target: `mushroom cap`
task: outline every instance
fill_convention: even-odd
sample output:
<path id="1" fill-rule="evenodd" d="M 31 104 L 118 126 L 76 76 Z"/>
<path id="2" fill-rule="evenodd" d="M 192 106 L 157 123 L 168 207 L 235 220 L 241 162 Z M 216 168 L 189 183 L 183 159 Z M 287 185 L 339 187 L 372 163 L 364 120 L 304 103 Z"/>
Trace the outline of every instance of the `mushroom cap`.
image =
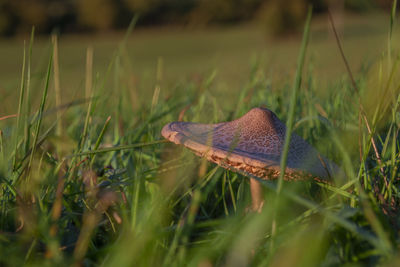
<path id="1" fill-rule="evenodd" d="M 164 126 L 161 133 L 165 138 L 174 143 L 183 145 L 193 151 L 198 155 L 207 159 L 225 168 L 244 171 L 263 179 L 277 179 L 280 175 L 280 162 L 285 136 L 286 126 L 273 112 L 265 108 L 253 108 L 243 116 L 233 121 L 214 124 L 206 124 L 187 122 L 173 122 Z M 330 175 L 339 170 L 336 165 L 323 157 L 308 143 L 296 134 L 292 133 L 287 162 L 287 166 L 284 177 L 285 180 L 297 180 L 314 179 L 324 181 L 330 180 Z"/>

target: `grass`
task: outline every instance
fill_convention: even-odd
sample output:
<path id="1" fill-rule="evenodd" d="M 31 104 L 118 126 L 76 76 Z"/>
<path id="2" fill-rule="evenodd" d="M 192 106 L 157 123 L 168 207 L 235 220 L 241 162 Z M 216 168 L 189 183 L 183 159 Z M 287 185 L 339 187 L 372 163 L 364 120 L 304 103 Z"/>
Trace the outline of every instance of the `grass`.
<path id="1" fill-rule="evenodd" d="M 124 80 L 122 84 L 136 90 L 142 94 L 146 94 L 146 99 L 151 98 L 156 76 L 158 62 L 161 57 L 163 63 L 162 74 L 162 85 L 172 89 L 179 83 L 185 84 L 205 79 L 216 71 L 213 94 L 219 100 L 229 98 L 229 102 L 223 109 L 228 109 L 229 105 L 238 98 L 241 90 L 248 80 L 254 64 L 258 64 L 275 87 L 280 87 L 296 71 L 296 61 L 301 35 L 279 40 L 272 39 L 265 35 L 263 29 L 254 25 L 244 25 L 231 28 L 219 28 L 207 30 L 163 29 L 137 30 L 126 40 L 126 49 L 120 58 L 124 67 L 120 72 Z M 100 36 L 61 36 L 59 42 L 60 82 L 62 98 L 65 103 L 84 96 L 86 49 L 91 46 L 94 52 L 93 65 L 93 75 L 104 75 L 118 45 L 118 40 L 124 39 L 122 34 Z M 346 51 L 350 51 L 349 63 L 355 71 L 359 71 L 376 60 L 387 47 L 386 43 L 388 22 L 387 15 L 378 14 L 365 17 L 349 16 L 344 18 L 345 26 L 343 42 Z M 328 84 L 340 80 L 344 73 L 342 62 L 337 52 L 337 47 L 329 28 L 326 17 L 313 18 L 307 61 L 311 60 L 322 93 L 327 90 Z M 1 115 L 15 113 L 14 103 L 18 93 L 16 89 L 20 81 L 23 44 L 23 39 L 11 39 L 0 42 L 0 47 L 3 57 L 0 66 L 0 88 L 6 101 L 0 108 Z M 31 83 L 34 88 L 39 87 L 47 66 L 47 58 L 51 44 L 47 36 L 36 36 L 33 45 Z M 144 98 L 137 97 L 138 101 L 133 105 L 140 110 Z M 398 40 L 398 30 L 394 27 L 393 42 Z M 109 79 L 107 85 L 111 88 L 113 79 Z M 171 90 L 161 90 L 162 95 Z M 54 94 L 54 90 L 50 90 L 50 95 Z M 226 90 L 232 92 L 227 96 Z"/>
<path id="2" fill-rule="evenodd" d="M 321 32 L 315 24 L 311 24 L 309 46 L 304 37 L 302 50 L 297 40 L 273 46 L 283 61 L 294 62 L 295 54 L 300 54 L 296 78 L 277 64 L 279 80 L 265 62 L 257 57 L 264 49 L 255 50 L 253 60 L 249 49 L 233 57 L 234 62 L 251 62 L 249 67 L 238 64 L 239 77 L 234 77 L 230 61 L 219 62 L 220 58 L 228 57 L 245 48 L 244 40 L 228 46 L 212 64 L 206 57 L 205 40 L 213 44 L 255 34 L 241 29 L 228 30 L 220 40 L 217 33 L 194 37 L 197 47 L 178 33 L 161 47 L 158 38 L 139 31 L 135 39 L 127 38 L 111 53 L 103 53 L 99 46 L 92 49 L 77 45 L 75 40 L 54 39 L 36 55 L 34 35 L 23 51 L 18 70 L 14 70 L 3 87 L 21 87 L 17 93 L 2 88 L 7 96 L 2 111 L 6 115 L 18 113 L 17 117 L 0 119 L 0 265 L 44 265 L 163 266 L 264 265 L 302 266 L 355 264 L 364 265 L 386 265 L 399 263 L 399 184 L 398 180 L 399 148 L 399 95 L 397 35 L 395 21 L 393 16 L 379 27 L 389 26 L 389 35 L 379 28 L 372 41 L 382 45 L 382 50 L 375 51 L 370 64 L 358 63 L 369 48 L 363 47 L 354 53 L 348 53 L 349 40 L 345 36 L 344 48 L 358 91 L 354 90 L 334 39 L 319 40 Z M 340 165 L 345 173 L 332 185 L 311 182 L 291 183 L 272 181 L 260 181 L 265 188 L 266 204 L 261 214 L 245 214 L 250 200 L 248 181 L 250 175 L 225 170 L 194 156 L 191 152 L 164 141 L 159 133 L 163 125 L 180 117 L 188 121 L 216 122 L 233 119 L 260 105 L 266 105 L 323 154 Z M 160 48 L 164 56 L 135 62 L 130 55 L 141 45 L 153 49 Z M 322 56 L 332 65 L 325 68 L 342 69 L 341 75 L 331 74 L 329 80 L 324 78 L 321 62 L 315 59 L 319 51 L 330 51 Z M 360 106 L 364 107 L 370 131 L 359 115 Z M 80 54 L 80 66 L 73 65 L 75 54 Z M 358 44 L 368 37 L 359 37 L 350 41 Z M 72 66 L 63 66 L 69 54 Z M 187 78 L 200 70 L 199 77 Z M 376 144 L 378 157 L 372 145 L 372 139 Z M 137 40 L 134 49 L 129 46 Z"/>

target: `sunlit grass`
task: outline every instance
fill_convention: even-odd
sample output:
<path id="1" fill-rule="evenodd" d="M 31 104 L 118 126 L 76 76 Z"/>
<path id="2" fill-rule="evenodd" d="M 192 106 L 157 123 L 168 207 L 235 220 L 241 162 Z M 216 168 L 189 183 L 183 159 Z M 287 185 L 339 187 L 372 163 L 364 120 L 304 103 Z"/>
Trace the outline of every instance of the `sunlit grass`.
<path id="1" fill-rule="evenodd" d="M 202 78 L 164 82 L 169 60 L 156 59 L 153 75 L 138 78 L 148 79 L 146 90 L 131 84 L 132 69 L 140 67 L 127 54 L 129 42 L 123 41 L 100 71 L 92 71 L 90 55 L 82 58 L 82 71 L 76 78 L 86 82 L 73 98 L 55 94 L 52 84 L 63 77 L 63 60 L 59 61 L 60 77 L 54 77 L 54 50 L 52 44 L 43 54 L 46 68 L 36 73 L 37 86 L 32 84 L 33 63 L 30 56 L 33 39 L 25 46 L 19 92 L 9 106 L 13 106 L 17 117 L 3 118 L 0 123 L 0 263 L 7 265 L 34 264 L 72 264 L 122 266 L 191 265 L 196 266 L 231 265 L 337 265 L 347 263 L 372 264 L 395 262 L 399 245 L 398 222 L 399 107 L 399 83 L 394 74 L 398 72 L 398 52 L 395 48 L 389 56 L 385 49 L 370 67 L 354 73 L 356 84 L 360 91 L 361 100 L 344 70 L 343 77 L 329 84 L 324 92 L 320 92 L 321 79 L 313 66 L 313 38 L 306 50 L 299 47 L 295 50 L 307 59 L 302 70 L 299 66 L 295 86 L 291 73 L 280 74 L 285 78 L 277 84 L 259 60 L 251 61 L 246 79 L 238 86 L 240 93 L 218 98 L 214 92 L 219 78 L 219 70 L 206 72 Z M 250 200 L 247 174 L 230 172 L 194 156 L 191 152 L 163 140 L 159 132 L 164 124 L 176 120 L 213 122 L 230 120 L 243 114 L 251 108 L 263 105 L 274 111 L 282 120 L 293 119 L 293 130 L 317 147 L 319 151 L 342 167 L 344 173 L 331 185 L 308 182 L 279 184 L 275 181 L 261 181 L 265 189 L 266 204 L 261 214 L 246 213 Z M 360 104 L 369 103 L 372 94 L 377 104 L 369 106 L 366 115 L 371 124 L 371 136 L 359 114 Z M 396 48 L 395 39 L 385 37 L 381 42 L 394 42 L 388 47 Z M 372 145 L 372 139 L 376 141 L 380 164 Z M 62 37 L 59 41 L 58 55 L 63 55 Z M 329 52 L 340 58 L 339 49 L 335 50 Z M 61 106 L 55 105 L 56 97 L 61 97 Z M 376 93 L 372 85 L 382 88 Z M 61 89 L 67 90 L 64 83 L 60 83 Z M 96 62 L 96 48 L 92 58 Z M 296 94 L 290 99 L 294 87 Z"/>

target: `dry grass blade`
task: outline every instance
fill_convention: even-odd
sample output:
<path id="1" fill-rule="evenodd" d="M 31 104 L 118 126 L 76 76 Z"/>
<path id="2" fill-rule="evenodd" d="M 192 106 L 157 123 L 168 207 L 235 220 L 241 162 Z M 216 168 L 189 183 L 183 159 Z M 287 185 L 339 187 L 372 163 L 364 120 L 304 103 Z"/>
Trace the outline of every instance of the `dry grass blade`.
<path id="1" fill-rule="evenodd" d="M 0 121 L 5 120 L 11 118 L 19 117 L 18 116 L 18 114 L 11 114 L 13 115 L 8 115 L 1 117 L 0 116 Z"/>
<path id="2" fill-rule="evenodd" d="M 86 74 L 85 79 L 86 77 L 85 84 L 85 96 L 88 100 L 91 96 L 92 85 L 93 73 L 93 47 L 91 46 L 87 48 L 86 57 Z"/>
<path id="3" fill-rule="evenodd" d="M 369 123 L 363 106 L 360 99 L 359 90 L 356 83 L 349 65 L 344 53 L 339 36 L 338 35 L 331 12 L 328 10 L 329 21 L 330 21 L 332 29 L 334 33 L 335 39 L 337 43 L 339 50 L 347 71 L 351 81 L 351 83 L 355 93 L 357 94 L 359 101 L 359 111 L 361 114 L 362 119 L 363 119 L 370 137 L 371 143 L 372 145 L 379 165 L 382 165 L 382 161 L 379 153 L 377 147 L 376 143 L 373 137 L 373 133 L 372 131 Z M 386 187 L 388 187 L 388 183 L 383 167 L 381 167 L 380 170 L 384 178 L 384 182 Z"/>

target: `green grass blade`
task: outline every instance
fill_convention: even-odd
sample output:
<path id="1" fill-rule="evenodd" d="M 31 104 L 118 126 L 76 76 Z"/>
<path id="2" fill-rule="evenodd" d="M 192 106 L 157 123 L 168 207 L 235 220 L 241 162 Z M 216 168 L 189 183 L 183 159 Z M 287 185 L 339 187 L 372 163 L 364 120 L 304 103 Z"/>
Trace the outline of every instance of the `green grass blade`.
<path id="1" fill-rule="evenodd" d="M 111 116 L 108 116 L 104 125 L 96 142 L 94 148 L 94 150 L 97 150 L 100 145 L 100 144 L 107 129 L 110 121 L 111 120 Z M 96 155 L 95 153 L 91 161 L 90 166 L 92 166 L 94 162 Z"/>
<path id="2" fill-rule="evenodd" d="M 28 51 L 27 73 L 26 76 L 26 107 L 24 120 L 25 120 L 24 130 L 25 150 L 24 152 L 27 153 L 29 149 L 30 145 L 30 132 L 31 124 L 30 124 L 28 119 L 31 113 L 31 92 L 30 94 L 31 88 L 31 75 L 32 57 L 32 53 L 34 40 L 35 32 L 35 27 L 32 27 Z"/>
<path id="3" fill-rule="evenodd" d="M 42 124 L 43 114 L 45 106 L 48 93 L 49 84 L 51 72 L 52 64 L 52 54 L 50 55 L 50 59 L 49 61 L 46 75 L 45 84 L 39 109 L 38 114 L 38 119 L 35 130 L 34 131 L 34 138 L 32 146 L 32 152 L 31 152 L 29 161 L 28 166 L 28 171 L 31 167 L 31 166 L 35 152 L 39 137 L 41 125 Z"/>
<path id="4" fill-rule="evenodd" d="M 294 122 L 294 117 L 298 92 L 300 90 L 302 78 L 302 74 L 307 46 L 309 38 L 310 25 L 312 14 L 312 8 L 310 7 L 308 11 L 307 17 L 304 29 L 303 37 L 297 64 L 296 74 L 289 105 L 288 117 L 286 125 L 286 129 L 284 145 L 282 151 L 280 163 L 280 168 L 281 170 L 277 188 L 278 196 L 282 190 L 283 180 L 287 164 L 287 160 L 291 138 L 292 131 Z"/>
<path id="5" fill-rule="evenodd" d="M 95 150 L 90 151 L 86 151 L 68 156 L 68 158 L 80 156 L 84 156 L 89 155 L 102 153 L 119 151 L 123 150 L 139 148 L 147 146 L 150 146 L 164 143 L 169 142 L 166 140 L 156 140 L 156 141 L 145 143 L 138 143 L 129 145 L 125 145 L 116 147 L 112 147 Z"/>
<path id="6" fill-rule="evenodd" d="M 20 88 L 20 92 L 18 108 L 17 117 L 17 123 L 16 125 L 14 139 L 15 137 L 15 145 L 13 163 L 13 169 L 15 169 L 17 159 L 18 155 L 18 141 L 20 125 L 20 119 L 22 115 L 22 109 L 24 100 L 25 92 L 25 70 L 26 56 L 25 41 L 24 43 L 23 57 L 22 66 L 21 79 Z"/>
<path id="7" fill-rule="evenodd" d="M 392 36 L 394 23 L 396 15 L 397 4 L 397 0 L 393 0 L 391 12 L 390 17 L 389 29 L 388 40 L 388 63 L 389 69 L 391 65 L 392 41 Z"/>

